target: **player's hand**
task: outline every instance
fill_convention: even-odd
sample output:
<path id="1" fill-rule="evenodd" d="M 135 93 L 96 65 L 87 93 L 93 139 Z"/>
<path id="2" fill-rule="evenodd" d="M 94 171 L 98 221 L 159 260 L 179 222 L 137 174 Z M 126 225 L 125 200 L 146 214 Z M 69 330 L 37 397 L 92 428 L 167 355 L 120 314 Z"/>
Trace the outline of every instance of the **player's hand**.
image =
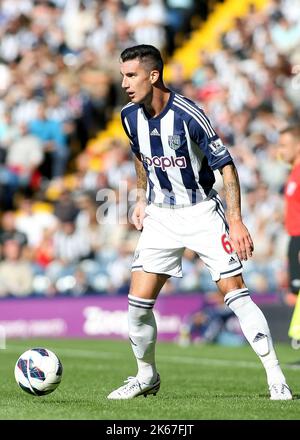
<path id="1" fill-rule="evenodd" d="M 132 220 L 137 230 L 142 230 L 143 226 L 143 221 L 145 217 L 145 210 L 147 205 L 146 202 L 140 201 L 138 201 L 133 211 L 132 216 Z"/>
<path id="2" fill-rule="evenodd" d="M 252 257 L 252 255 L 254 248 L 253 242 L 250 234 L 248 230 L 242 221 L 238 221 L 230 223 L 229 228 L 229 236 L 231 244 L 236 252 L 240 259 L 241 260 L 247 260 Z"/>

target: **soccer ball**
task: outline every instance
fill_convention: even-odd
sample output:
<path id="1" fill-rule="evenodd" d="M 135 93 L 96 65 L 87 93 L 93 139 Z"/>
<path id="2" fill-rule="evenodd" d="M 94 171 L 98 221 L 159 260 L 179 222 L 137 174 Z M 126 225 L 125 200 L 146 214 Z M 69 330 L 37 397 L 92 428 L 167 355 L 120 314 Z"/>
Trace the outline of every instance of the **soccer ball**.
<path id="1" fill-rule="evenodd" d="M 36 396 L 40 396 L 48 394 L 52 392 L 57 388 L 61 381 L 63 369 L 61 362 L 53 352 L 44 348 L 34 348 L 24 352 L 17 361 L 14 372 L 16 380 L 21 389 L 28 393 Z"/>

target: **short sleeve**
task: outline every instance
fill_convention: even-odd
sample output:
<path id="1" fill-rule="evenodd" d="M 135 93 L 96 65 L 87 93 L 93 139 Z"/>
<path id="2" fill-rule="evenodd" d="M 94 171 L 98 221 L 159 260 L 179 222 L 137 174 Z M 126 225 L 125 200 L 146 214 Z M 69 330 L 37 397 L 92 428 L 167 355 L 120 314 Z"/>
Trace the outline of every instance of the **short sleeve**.
<path id="1" fill-rule="evenodd" d="M 199 109 L 196 115 L 191 117 L 188 127 L 190 136 L 194 143 L 196 143 L 208 159 L 208 163 L 212 170 L 215 170 L 220 168 L 226 164 L 233 161 L 233 160 L 227 148 L 217 134 L 211 125 L 209 120 L 206 116 L 203 111 Z"/>
<path id="2" fill-rule="evenodd" d="M 138 143 L 136 142 L 129 124 L 127 117 L 121 112 L 121 119 L 123 127 L 124 130 L 129 139 L 132 152 L 137 156 L 139 157 L 140 155 L 140 151 Z"/>

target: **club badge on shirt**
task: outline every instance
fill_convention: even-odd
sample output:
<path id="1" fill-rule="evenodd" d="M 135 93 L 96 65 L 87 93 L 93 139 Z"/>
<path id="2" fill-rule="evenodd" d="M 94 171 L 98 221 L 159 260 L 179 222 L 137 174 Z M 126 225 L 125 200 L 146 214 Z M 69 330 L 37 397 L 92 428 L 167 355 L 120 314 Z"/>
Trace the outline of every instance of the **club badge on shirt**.
<path id="1" fill-rule="evenodd" d="M 177 150 L 180 146 L 181 142 L 180 141 L 180 135 L 169 135 L 168 137 L 168 141 L 169 147 L 173 149 L 173 150 Z"/>

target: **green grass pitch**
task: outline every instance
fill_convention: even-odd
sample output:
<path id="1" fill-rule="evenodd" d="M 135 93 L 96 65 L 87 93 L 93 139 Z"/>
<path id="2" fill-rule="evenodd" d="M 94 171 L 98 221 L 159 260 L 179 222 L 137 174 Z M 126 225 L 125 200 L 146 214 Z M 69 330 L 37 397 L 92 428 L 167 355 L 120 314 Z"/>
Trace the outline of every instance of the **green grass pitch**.
<path id="1" fill-rule="evenodd" d="M 269 400 L 264 369 L 249 345 L 240 347 L 204 346 L 194 345 L 186 347 L 181 347 L 175 344 L 159 342 L 157 349 L 157 365 L 162 378 L 161 389 L 157 396 L 139 397 L 129 401 L 110 401 L 105 398 L 111 390 L 121 385 L 125 377 L 136 374 L 136 366 L 129 344 L 125 341 L 91 340 L 42 340 L 8 340 L 6 350 L 0 350 L 0 385 L 1 389 L 0 410 L 0 419 L 18 420 L 88 419 L 109 420 L 243 420 L 277 420 L 300 419 L 300 351 L 294 351 L 289 345 L 277 344 L 276 350 L 289 384 L 293 391 L 294 397 L 293 401 L 275 402 Z M 61 359 L 64 369 L 63 378 L 59 387 L 51 394 L 41 397 L 35 397 L 27 394 L 20 389 L 14 380 L 14 368 L 17 358 L 26 350 L 34 347 L 46 347 L 55 352 Z"/>

